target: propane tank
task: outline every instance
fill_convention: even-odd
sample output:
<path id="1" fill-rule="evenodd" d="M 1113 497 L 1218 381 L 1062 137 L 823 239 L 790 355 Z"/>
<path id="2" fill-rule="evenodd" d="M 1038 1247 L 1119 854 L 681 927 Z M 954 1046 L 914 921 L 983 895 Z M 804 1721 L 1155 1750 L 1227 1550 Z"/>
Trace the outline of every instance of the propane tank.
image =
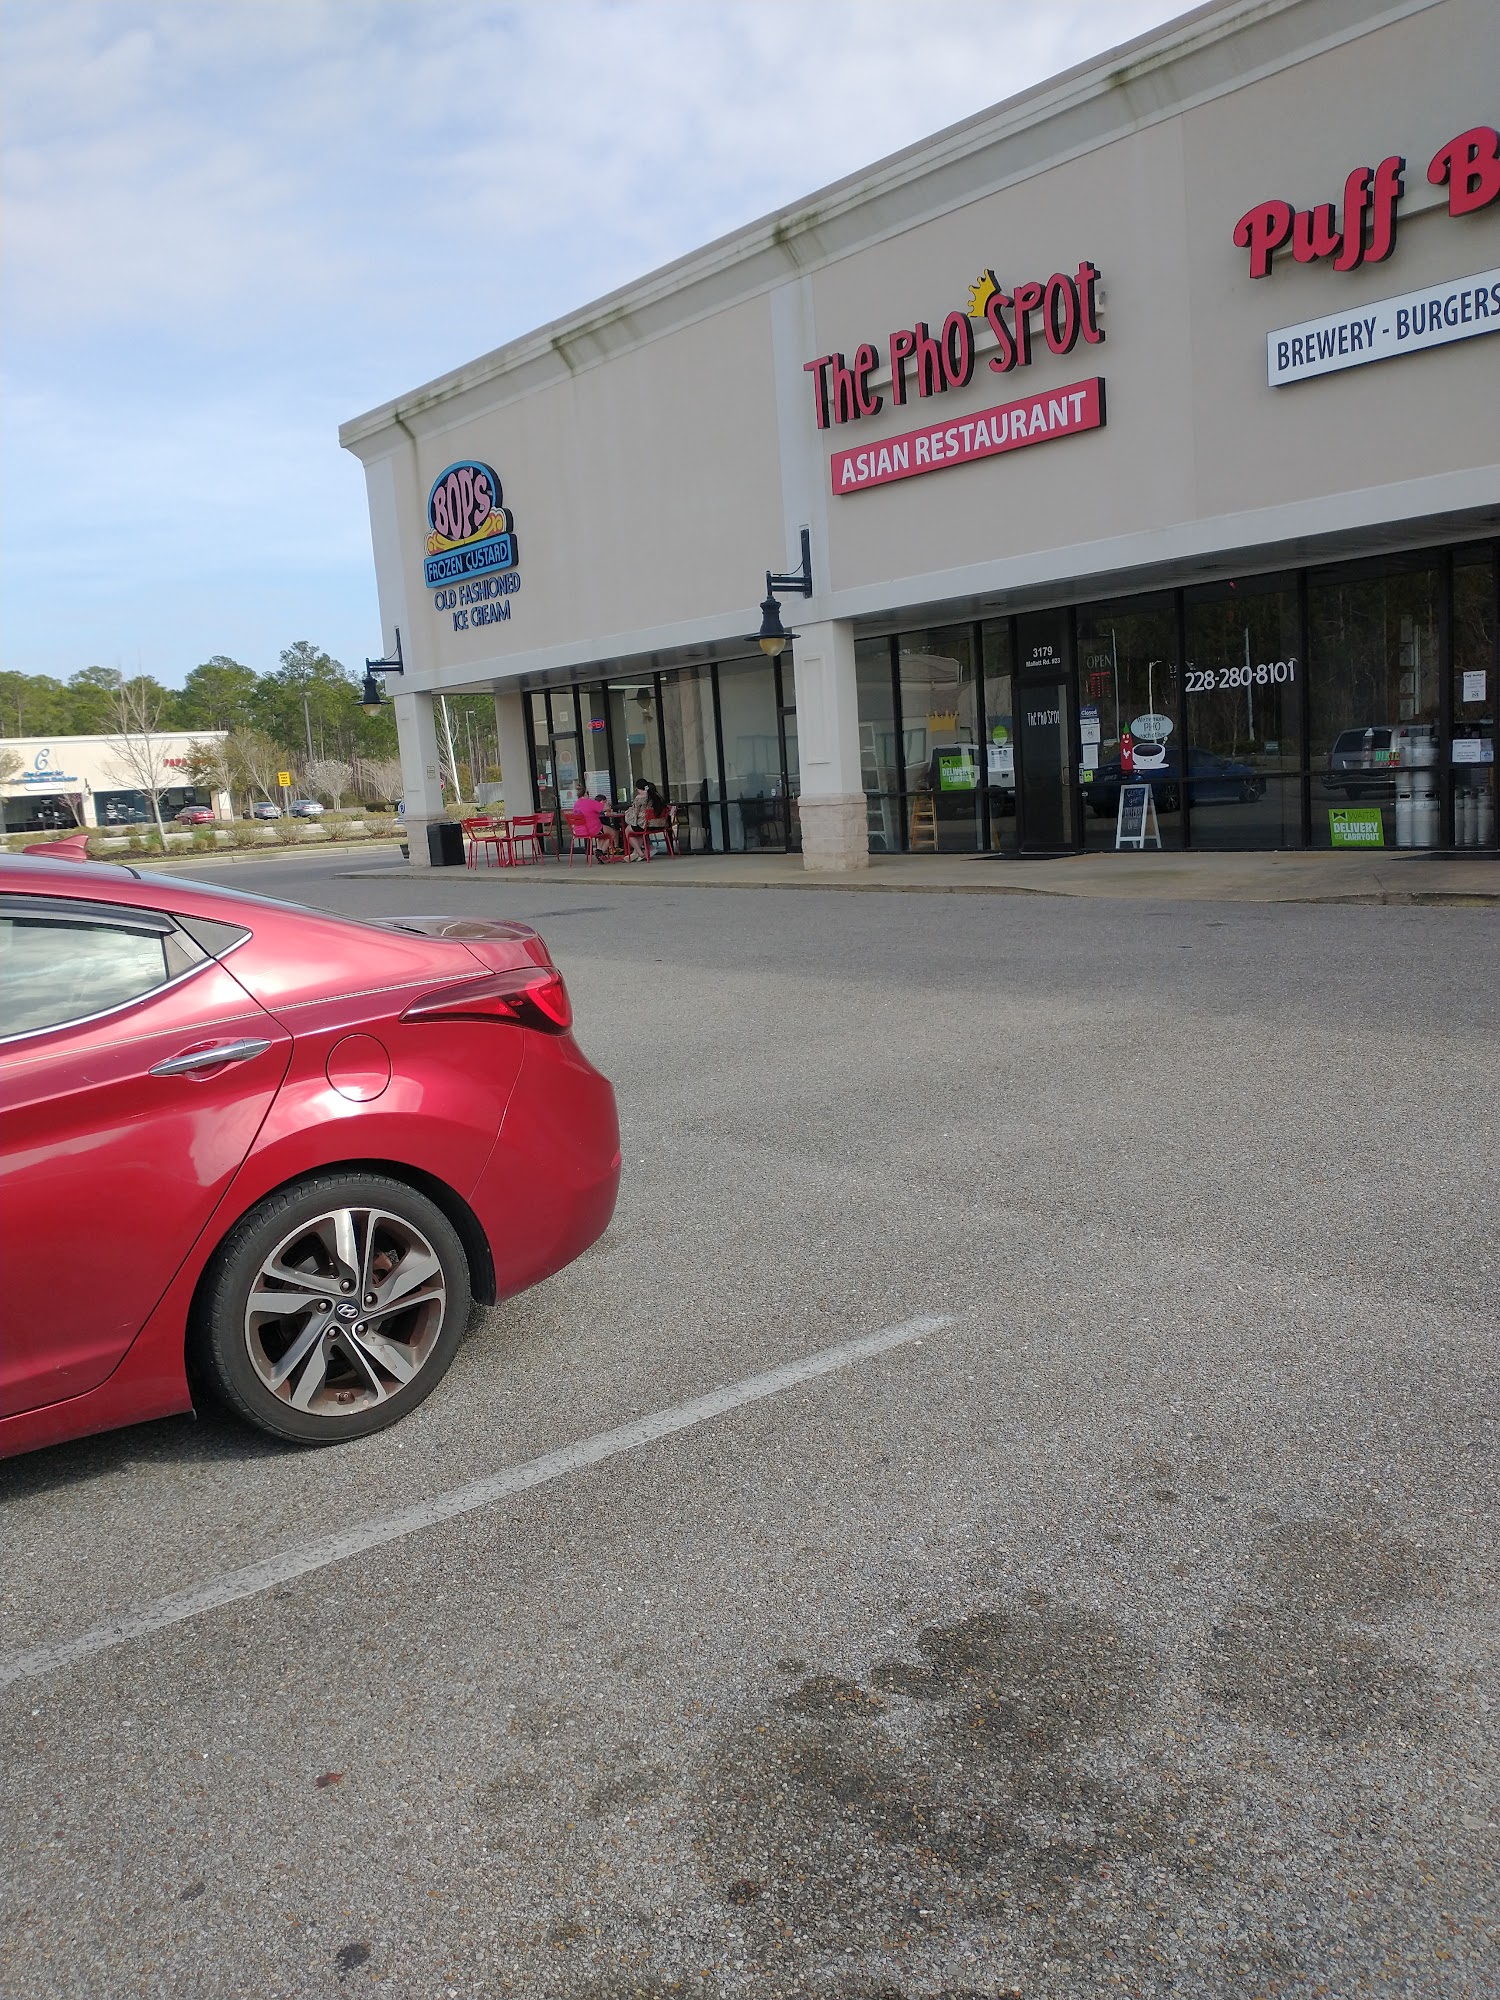
<path id="1" fill-rule="evenodd" d="M 1495 835 L 1495 817 L 1493 792 L 1487 788 L 1476 795 L 1475 845 L 1488 847 L 1493 844 Z"/>
<path id="2" fill-rule="evenodd" d="M 1413 844 L 1413 805 L 1411 781 L 1407 776 L 1398 777 L 1395 806 L 1396 844 L 1399 848 L 1410 848 Z"/>
<path id="3" fill-rule="evenodd" d="M 1440 828 L 1440 807 L 1437 792 L 1425 783 L 1415 791 L 1412 803 L 1412 845 L 1421 848 L 1438 846 Z"/>

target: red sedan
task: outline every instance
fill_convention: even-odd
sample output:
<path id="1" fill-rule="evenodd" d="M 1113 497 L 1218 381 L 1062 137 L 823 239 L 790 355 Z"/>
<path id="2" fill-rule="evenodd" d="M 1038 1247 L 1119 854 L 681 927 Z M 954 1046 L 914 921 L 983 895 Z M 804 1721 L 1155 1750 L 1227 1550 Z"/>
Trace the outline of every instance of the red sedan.
<path id="1" fill-rule="evenodd" d="M 568 994 L 540 936 L 521 923 L 445 918 L 361 922 L 108 865 L 0 857 L 0 1232 L 5 1271 L 0 1349 L 0 1456 L 187 1409 L 205 1392 L 275 1436 L 315 1444 L 362 1436 L 402 1417 L 439 1383 L 476 1299 L 487 1304 L 535 1284 L 577 1257 L 608 1226 L 621 1162 L 613 1090 L 574 1043 Z"/>

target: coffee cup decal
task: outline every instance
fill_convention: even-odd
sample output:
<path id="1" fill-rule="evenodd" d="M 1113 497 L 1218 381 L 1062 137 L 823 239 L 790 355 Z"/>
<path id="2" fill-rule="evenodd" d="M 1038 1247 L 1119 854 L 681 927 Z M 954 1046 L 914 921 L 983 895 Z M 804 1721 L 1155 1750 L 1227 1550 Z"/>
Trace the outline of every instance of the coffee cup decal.
<path id="1" fill-rule="evenodd" d="M 1171 718 L 1156 712 L 1148 712 L 1133 719 L 1127 735 L 1133 746 L 1132 768 L 1136 771 L 1156 770 L 1166 766 L 1167 740 L 1174 726 Z"/>

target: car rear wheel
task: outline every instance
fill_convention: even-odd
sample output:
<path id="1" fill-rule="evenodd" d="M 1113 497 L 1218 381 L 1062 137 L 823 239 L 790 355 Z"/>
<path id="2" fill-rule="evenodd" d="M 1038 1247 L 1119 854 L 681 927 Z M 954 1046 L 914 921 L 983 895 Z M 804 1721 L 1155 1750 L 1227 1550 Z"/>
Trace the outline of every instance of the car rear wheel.
<path id="1" fill-rule="evenodd" d="M 241 1220 L 222 1246 L 191 1330 L 194 1359 L 221 1401 L 265 1432 L 302 1443 L 334 1443 L 372 1433 L 402 1418 L 435 1388 L 452 1359 L 470 1312 L 470 1274 L 462 1244 L 448 1219 L 430 1199 L 393 1178 L 370 1172 L 324 1176 L 269 1197 Z"/>

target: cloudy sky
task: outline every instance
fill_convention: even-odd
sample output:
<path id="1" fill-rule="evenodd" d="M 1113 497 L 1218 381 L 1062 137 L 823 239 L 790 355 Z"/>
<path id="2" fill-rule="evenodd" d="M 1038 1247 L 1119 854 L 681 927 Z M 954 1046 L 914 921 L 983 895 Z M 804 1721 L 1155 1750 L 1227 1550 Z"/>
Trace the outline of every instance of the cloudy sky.
<path id="1" fill-rule="evenodd" d="M 1183 11 L 1177 0 L 918 0 L 279 0 L 5 0 L 0 9 L 0 425 L 0 666 L 65 675 L 95 662 L 151 672 L 171 685 L 211 653 L 228 653 L 263 671 L 292 639 L 309 638 L 351 664 L 380 645 L 361 468 L 337 447 L 337 424 L 750 220 Z"/>

